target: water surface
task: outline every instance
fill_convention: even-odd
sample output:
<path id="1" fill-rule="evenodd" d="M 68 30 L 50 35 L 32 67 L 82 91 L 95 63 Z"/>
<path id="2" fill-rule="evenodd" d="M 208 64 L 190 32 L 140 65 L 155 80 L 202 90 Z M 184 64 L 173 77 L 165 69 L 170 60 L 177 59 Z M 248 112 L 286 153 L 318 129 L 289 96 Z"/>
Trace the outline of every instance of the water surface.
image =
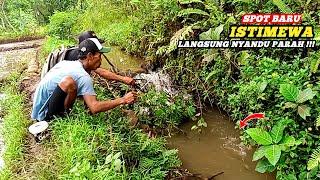
<path id="1" fill-rule="evenodd" d="M 126 53 L 119 48 L 121 47 L 113 46 L 110 52 L 105 54 L 112 64 L 121 71 L 126 72 L 126 71 L 139 72 L 143 71 L 143 69 L 141 67 L 141 66 L 144 62 L 144 60 L 137 58 Z M 103 58 L 101 67 L 108 69 L 111 69 L 111 67 L 107 61 L 102 57 Z"/>
<path id="2" fill-rule="evenodd" d="M 239 130 L 234 129 L 234 123 L 226 116 L 220 113 L 217 109 L 214 109 L 205 113 L 204 117 L 207 123 L 208 127 L 203 129 L 201 133 L 189 130 L 196 123 L 191 121 L 184 124 L 180 127 L 185 133 L 179 133 L 167 139 L 169 147 L 179 149 L 179 156 L 183 163 L 182 167 L 187 168 L 190 172 L 203 175 L 205 177 L 210 177 L 220 172 L 224 172 L 223 174 L 216 177 L 215 180 L 274 180 L 275 176 L 272 174 L 262 174 L 255 171 L 256 162 L 252 162 L 252 157 L 254 150 L 248 148 L 242 144 L 239 138 Z"/>

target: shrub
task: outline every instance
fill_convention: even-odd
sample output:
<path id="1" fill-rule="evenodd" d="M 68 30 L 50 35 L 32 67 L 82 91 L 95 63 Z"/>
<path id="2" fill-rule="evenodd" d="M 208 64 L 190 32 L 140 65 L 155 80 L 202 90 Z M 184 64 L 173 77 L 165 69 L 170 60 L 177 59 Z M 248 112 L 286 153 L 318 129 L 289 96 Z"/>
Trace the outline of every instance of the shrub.
<path id="1" fill-rule="evenodd" d="M 57 12 L 53 15 L 50 18 L 50 22 L 48 25 L 48 34 L 51 36 L 53 36 L 60 39 L 70 39 L 73 37 L 72 33 L 73 31 L 72 30 L 73 26 L 76 26 L 77 18 L 77 13 L 75 12 L 69 11 L 71 12 Z"/>
<path id="2" fill-rule="evenodd" d="M 180 94 L 170 98 L 170 96 L 164 92 L 158 92 L 153 89 L 149 91 L 140 97 L 138 101 L 134 105 L 134 109 L 138 115 L 140 123 L 151 125 L 157 128 L 167 129 L 169 130 L 174 127 L 181 123 L 183 119 L 190 119 L 195 116 L 196 110 L 195 105 L 193 101 L 190 96 Z"/>

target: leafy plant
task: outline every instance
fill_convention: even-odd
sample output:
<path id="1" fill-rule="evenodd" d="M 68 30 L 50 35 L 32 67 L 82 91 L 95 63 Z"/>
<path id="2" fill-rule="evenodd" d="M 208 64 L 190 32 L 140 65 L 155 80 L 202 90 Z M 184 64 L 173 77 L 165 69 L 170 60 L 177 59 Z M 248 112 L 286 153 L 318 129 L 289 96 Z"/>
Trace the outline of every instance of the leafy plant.
<path id="1" fill-rule="evenodd" d="M 196 111 L 194 103 L 190 97 L 182 95 L 182 94 L 171 97 L 164 92 L 157 92 L 156 90 L 152 89 L 139 98 L 139 102 L 135 103 L 134 108 L 139 118 L 139 121 L 142 123 L 154 126 L 160 128 L 169 128 L 168 130 L 173 127 L 179 125 L 184 118 L 190 118 L 194 117 Z"/>
<path id="2" fill-rule="evenodd" d="M 71 39 L 72 37 L 72 29 L 76 22 L 77 18 L 77 13 L 75 12 L 56 12 L 55 14 L 50 17 L 50 22 L 48 25 L 48 32 L 50 35 L 60 39 Z"/>
<path id="3" fill-rule="evenodd" d="M 202 130 L 202 128 L 206 128 L 207 126 L 207 124 L 204 118 L 202 116 L 197 122 L 197 124 L 193 125 L 191 128 L 191 130 L 198 130 L 199 134 Z"/>
<path id="4" fill-rule="evenodd" d="M 190 36 L 190 35 L 193 31 L 192 26 L 188 26 L 186 27 L 181 28 L 183 29 L 178 30 L 170 40 L 170 42 L 169 46 L 165 46 L 161 47 L 158 49 L 156 54 L 162 55 L 166 53 L 167 54 L 168 54 L 177 49 L 178 42 L 179 40 L 183 40 Z"/>
<path id="5" fill-rule="evenodd" d="M 204 32 L 199 36 L 201 40 L 220 40 L 220 35 L 224 29 L 224 25 L 222 25 L 224 24 L 220 25 L 213 30 L 213 28 L 210 28 L 208 31 Z"/>
<path id="6" fill-rule="evenodd" d="M 208 16 L 210 15 L 206 12 L 202 10 L 198 9 L 190 8 L 186 8 L 188 9 L 184 9 L 179 12 L 179 16 L 186 16 L 194 14 L 199 15 Z"/>
<path id="7" fill-rule="evenodd" d="M 307 116 L 310 116 L 310 112 L 311 108 L 306 105 L 298 105 L 296 104 L 301 104 L 307 101 L 312 99 L 315 95 L 315 94 L 310 88 L 304 89 L 306 90 L 300 91 L 296 86 L 289 84 L 281 84 L 280 87 L 280 93 L 284 96 L 286 100 L 291 101 L 286 103 L 285 104 L 284 108 L 297 108 L 298 114 L 304 119 L 306 119 Z M 296 103 L 291 103 L 294 102 Z"/>
<path id="8" fill-rule="evenodd" d="M 273 4 L 274 4 L 282 11 L 280 12 L 287 13 L 292 13 L 292 10 L 287 6 L 286 5 L 282 0 L 272 0 Z"/>

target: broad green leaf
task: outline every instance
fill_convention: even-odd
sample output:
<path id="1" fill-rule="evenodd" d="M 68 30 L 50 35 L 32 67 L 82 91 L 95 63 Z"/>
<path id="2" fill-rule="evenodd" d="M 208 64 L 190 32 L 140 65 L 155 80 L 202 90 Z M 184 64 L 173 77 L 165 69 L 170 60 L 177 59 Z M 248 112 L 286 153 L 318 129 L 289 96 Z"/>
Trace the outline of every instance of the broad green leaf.
<path id="1" fill-rule="evenodd" d="M 263 92 L 267 86 L 268 82 L 265 81 L 260 84 L 260 89 L 259 87 L 260 92 Z"/>
<path id="2" fill-rule="evenodd" d="M 268 161 L 269 160 L 264 159 L 259 161 L 258 162 L 255 169 L 257 172 L 264 173 L 268 171 L 269 171 L 269 170 L 274 168 L 275 167 L 271 165 Z"/>
<path id="3" fill-rule="evenodd" d="M 114 166 L 116 171 L 120 171 L 121 167 L 121 160 L 120 159 L 116 159 L 114 162 Z"/>
<path id="4" fill-rule="evenodd" d="M 108 163 L 112 162 L 112 154 L 110 154 L 106 157 L 105 162 L 105 164 L 110 164 Z"/>
<path id="5" fill-rule="evenodd" d="M 118 159 L 122 154 L 123 153 L 120 152 L 116 153 L 113 157 L 113 159 Z"/>
<path id="6" fill-rule="evenodd" d="M 290 175 L 285 175 L 283 178 L 283 180 L 297 180 L 296 176 L 293 174 L 288 174 Z"/>
<path id="7" fill-rule="evenodd" d="M 273 127 L 270 134 L 271 134 L 272 139 L 274 143 L 277 143 L 282 139 L 284 128 L 285 130 L 286 124 L 282 124 L 280 120 L 274 127 L 273 125 Z"/>
<path id="8" fill-rule="evenodd" d="M 284 97 L 286 100 L 290 101 L 295 102 L 298 96 L 299 92 L 298 88 L 296 86 L 289 84 L 281 84 L 280 87 L 280 92 Z"/>
<path id="9" fill-rule="evenodd" d="M 315 92 L 314 94 L 313 91 L 309 88 L 306 89 L 300 92 L 297 98 L 297 103 L 302 103 L 313 98 L 315 96 Z"/>
<path id="10" fill-rule="evenodd" d="M 75 166 L 71 168 L 69 172 L 72 173 L 77 173 L 78 171 L 78 169 L 81 164 L 80 162 L 77 162 Z"/>
<path id="11" fill-rule="evenodd" d="M 215 28 L 215 30 L 213 34 L 211 34 L 212 39 L 215 40 L 220 40 L 220 35 L 224 28 L 224 24 L 223 24 L 219 25 L 219 26 Z"/>
<path id="12" fill-rule="evenodd" d="M 212 28 L 208 29 L 210 30 L 204 32 L 199 35 L 199 39 L 202 40 L 211 40 L 211 38 Z"/>
<path id="13" fill-rule="evenodd" d="M 295 109 L 297 106 L 297 104 L 290 102 L 286 102 L 284 108 L 291 108 Z"/>
<path id="14" fill-rule="evenodd" d="M 271 146 L 267 146 L 265 150 L 265 156 L 272 165 L 275 166 L 279 159 L 280 159 L 281 153 L 281 147 L 278 145 L 269 145 Z"/>
<path id="15" fill-rule="evenodd" d="M 295 138 L 292 136 L 286 136 L 283 141 L 282 144 L 283 145 L 290 146 L 288 147 L 296 145 Z"/>
<path id="16" fill-rule="evenodd" d="M 255 152 L 254 152 L 252 161 L 256 161 L 260 159 L 265 156 L 265 147 L 267 146 L 261 146 L 257 149 L 256 150 Z"/>
<path id="17" fill-rule="evenodd" d="M 246 131 L 252 139 L 256 141 L 259 145 L 270 145 L 272 143 L 272 139 L 268 132 L 265 131 L 265 130 L 258 128 L 251 128 L 247 130 Z"/>
<path id="18" fill-rule="evenodd" d="M 298 114 L 305 120 L 307 116 L 310 116 L 310 110 L 311 108 L 305 105 L 300 105 L 302 106 L 298 106 Z"/>

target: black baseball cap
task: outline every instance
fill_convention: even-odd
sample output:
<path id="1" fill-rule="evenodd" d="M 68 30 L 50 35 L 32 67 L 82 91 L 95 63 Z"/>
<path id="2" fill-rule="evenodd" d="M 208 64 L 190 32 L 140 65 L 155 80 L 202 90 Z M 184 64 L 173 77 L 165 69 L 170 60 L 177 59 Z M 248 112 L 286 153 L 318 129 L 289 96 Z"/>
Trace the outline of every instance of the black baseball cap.
<path id="1" fill-rule="evenodd" d="M 101 39 L 98 38 L 95 33 L 94 31 L 87 31 L 83 32 L 78 36 L 79 44 L 83 41 L 89 38 L 94 38 L 98 39 L 98 40 L 100 43 L 104 43 L 105 41 Z"/>
<path id="2" fill-rule="evenodd" d="M 98 52 L 103 53 L 107 53 L 111 51 L 111 48 L 109 47 L 103 47 L 97 38 L 90 38 L 86 39 L 79 44 L 79 48 L 80 54 L 78 55 L 82 56 L 86 55 L 90 52 L 93 53 Z"/>

